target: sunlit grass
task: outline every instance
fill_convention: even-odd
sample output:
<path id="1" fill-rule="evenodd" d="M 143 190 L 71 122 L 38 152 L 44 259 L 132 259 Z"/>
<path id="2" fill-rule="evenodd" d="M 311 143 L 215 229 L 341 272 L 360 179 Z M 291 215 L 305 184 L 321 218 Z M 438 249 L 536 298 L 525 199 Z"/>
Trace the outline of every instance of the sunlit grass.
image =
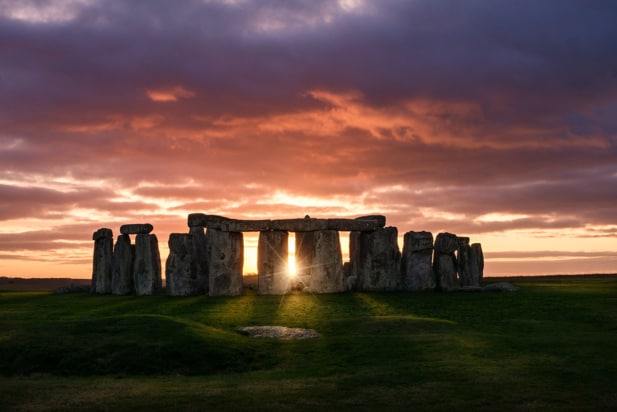
<path id="1" fill-rule="evenodd" d="M 522 291 L 514 294 L 362 293 L 319 295 L 293 293 L 282 296 L 260 296 L 251 291 L 237 298 L 197 296 L 184 298 L 105 296 L 82 294 L 55 295 L 48 293 L 0 292 L 0 410 L 306 410 L 325 409 L 362 411 L 376 410 L 609 410 L 617 408 L 617 361 L 615 353 L 617 278 L 516 280 Z M 273 325 L 314 328 L 324 337 L 300 341 L 254 340 L 236 332 L 240 326 Z"/>

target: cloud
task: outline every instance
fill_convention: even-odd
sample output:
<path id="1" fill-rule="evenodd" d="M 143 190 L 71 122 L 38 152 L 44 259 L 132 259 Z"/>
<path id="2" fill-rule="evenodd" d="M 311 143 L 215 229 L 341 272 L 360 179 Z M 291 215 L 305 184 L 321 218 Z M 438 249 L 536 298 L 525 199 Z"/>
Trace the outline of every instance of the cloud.
<path id="1" fill-rule="evenodd" d="M 384 212 L 401 233 L 412 229 L 445 230 L 485 237 L 514 232 L 528 236 L 568 236 L 593 249 L 606 248 L 599 240 L 615 238 L 617 178 L 617 58 L 614 52 L 617 12 L 610 2 L 562 1 L 558 7 L 548 3 L 492 1 L 337 1 L 287 2 L 267 1 L 188 1 L 174 2 L 0 2 L 0 197 L 0 234 L 20 233 L 19 226 L 46 223 L 58 231 L 68 221 L 88 227 L 151 220 L 163 240 L 170 230 L 185 230 L 185 214 L 200 211 L 243 217 L 351 216 Z M 67 236 L 50 235 L 62 243 Z"/>

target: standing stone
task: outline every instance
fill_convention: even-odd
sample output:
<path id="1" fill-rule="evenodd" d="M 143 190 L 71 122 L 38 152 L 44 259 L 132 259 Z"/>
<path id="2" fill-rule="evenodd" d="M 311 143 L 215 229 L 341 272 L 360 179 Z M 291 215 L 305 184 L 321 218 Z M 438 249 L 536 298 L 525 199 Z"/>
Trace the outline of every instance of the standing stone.
<path id="1" fill-rule="evenodd" d="M 409 231 L 404 236 L 403 255 L 401 265 L 401 270 L 403 278 L 403 289 L 410 291 L 434 290 L 436 287 L 436 280 L 432 265 L 433 243 L 433 238 L 432 233 L 424 231 L 419 232 Z"/>
<path id="2" fill-rule="evenodd" d="M 457 276 L 457 268 L 455 252 L 458 248 L 458 241 L 456 235 L 453 234 L 447 233 L 439 233 L 435 239 L 433 269 L 436 277 L 437 289 L 444 291 L 453 290 L 458 287 Z"/>
<path id="3" fill-rule="evenodd" d="M 236 296 L 242 294 L 243 286 L 243 274 L 242 276 L 244 255 L 243 234 L 240 232 L 225 232 L 215 229 L 208 228 L 206 232 L 206 240 L 208 256 L 209 296 Z"/>
<path id="4" fill-rule="evenodd" d="M 483 279 L 484 259 L 481 244 L 479 243 L 472 244 L 469 252 L 470 270 L 471 276 L 476 285 L 479 287 Z"/>
<path id="5" fill-rule="evenodd" d="M 301 279 L 303 281 L 310 292 L 319 293 L 333 293 L 345 291 L 345 283 L 343 273 L 342 255 L 340 245 L 339 232 L 332 230 L 317 231 L 305 233 L 299 236 L 296 232 L 296 262 L 301 261 L 300 269 Z"/>
<path id="6" fill-rule="evenodd" d="M 160 256 L 158 245 L 158 241 L 156 235 L 148 234 L 137 234 L 135 242 L 135 254 L 133 274 L 134 278 L 135 291 L 138 296 L 145 295 L 151 295 L 158 294 L 162 289 L 161 267 Z"/>
<path id="7" fill-rule="evenodd" d="M 107 228 L 102 228 L 93 233 L 93 240 L 95 240 L 93 258 L 93 268 L 91 290 L 92 293 L 105 294 L 111 293 L 112 273 L 113 236 L 112 230 Z"/>
<path id="8" fill-rule="evenodd" d="M 192 253 L 195 261 L 198 290 L 202 293 L 208 293 L 209 289 L 208 260 L 208 253 L 206 241 L 206 238 L 203 227 L 195 226 L 197 227 L 190 227 L 189 232 L 192 238 Z"/>
<path id="9" fill-rule="evenodd" d="M 394 291 L 400 287 L 400 270 L 401 254 L 399 250 L 397 238 L 398 234 L 397 227 L 388 227 L 369 232 L 353 232 L 361 234 L 350 236 L 350 256 L 353 256 L 352 271 L 356 276 L 356 289 L 362 291 Z"/>
<path id="10" fill-rule="evenodd" d="M 311 267 L 314 253 L 314 232 L 295 232 L 295 255 L 296 277 L 301 285 L 308 289 L 310 285 L 312 269 Z"/>
<path id="11" fill-rule="evenodd" d="M 165 270 L 167 294 L 171 296 L 189 296 L 203 293 L 203 289 L 200 289 L 197 274 L 197 266 L 195 257 L 193 253 L 193 239 L 191 234 L 185 234 L 171 233 L 169 239 L 169 255 L 166 262 L 166 266 Z"/>
<path id="12" fill-rule="evenodd" d="M 475 286 L 479 286 L 479 284 L 475 282 L 471 272 L 470 251 L 471 248 L 469 244 L 469 237 L 457 237 L 458 243 L 459 244 L 457 253 L 458 257 L 457 261 L 458 265 L 458 274 L 460 282 L 461 287 Z"/>
<path id="13" fill-rule="evenodd" d="M 258 293 L 263 294 L 272 294 L 279 295 L 289 293 L 291 289 L 291 280 L 289 275 L 288 256 L 288 232 L 284 231 L 263 231 L 259 233 L 258 248 Z"/>
<path id="14" fill-rule="evenodd" d="M 134 261 L 134 256 L 133 249 L 129 235 L 119 235 L 114 248 L 112 276 L 112 293 L 118 295 L 125 295 L 134 293 L 134 281 L 133 277 Z"/>

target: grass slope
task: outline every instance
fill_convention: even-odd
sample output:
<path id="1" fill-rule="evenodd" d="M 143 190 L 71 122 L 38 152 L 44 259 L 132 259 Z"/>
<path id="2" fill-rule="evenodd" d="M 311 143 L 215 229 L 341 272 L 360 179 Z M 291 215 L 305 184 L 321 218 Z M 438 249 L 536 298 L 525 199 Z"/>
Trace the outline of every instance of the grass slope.
<path id="1" fill-rule="evenodd" d="M 367 294 L 257 296 L 252 293 L 236 298 L 191 298 L 94 296 L 83 293 L 56 295 L 45 292 L 0 292 L 0 410 L 213 410 L 376 410 L 595 410 L 617 410 L 617 277 L 599 278 L 520 278 L 514 282 L 523 288 L 519 293 Z M 240 326 L 273 325 L 315 328 L 324 338 L 298 341 L 252 339 L 235 332 Z"/>

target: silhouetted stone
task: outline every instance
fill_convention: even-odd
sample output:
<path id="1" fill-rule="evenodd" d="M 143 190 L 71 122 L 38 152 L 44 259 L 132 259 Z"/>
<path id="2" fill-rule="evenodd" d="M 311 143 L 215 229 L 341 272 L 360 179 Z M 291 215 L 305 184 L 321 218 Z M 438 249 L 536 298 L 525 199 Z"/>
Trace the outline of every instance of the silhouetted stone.
<path id="1" fill-rule="evenodd" d="M 158 241 L 156 235 L 148 234 L 137 234 L 135 241 L 135 253 L 133 274 L 134 278 L 135 293 L 139 296 L 144 295 L 152 295 L 160 293 L 162 286 L 160 254 L 158 246 Z"/>
<path id="2" fill-rule="evenodd" d="M 93 264 L 91 293 L 106 294 L 111 293 L 112 269 L 113 243 L 113 234 L 111 229 L 106 228 L 102 228 L 94 232 L 92 237 L 94 241 Z"/>
<path id="3" fill-rule="evenodd" d="M 439 233 L 435 240 L 434 251 L 433 268 L 435 275 L 438 289 L 444 291 L 454 290 L 458 287 L 456 258 L 454 253 L 458 248 L 458 241 L 456 235 L 448 233 Z"/>
<path id="4" fill-rule="evenodd" d="M 403 278 L 403 290 L 414 291 L 434 290 L 436 287 L 436 281 L 432 265 L 433 245 L 433 238 L 432 233 L 424 231 L 419 232 L 409 231 L 404 236 L 404 242 L 401 266 L 401 270 Z"/>
<path id="5" fill-rule="evenodd" d="M 472 274 L 471 269 L 470 252 L 469 237 L 459 237 L 457 238 L 459 245 L 457 255 L 458 255 L 457 262 L 458 271 L 458 275 L 460 282 L 460 286 L 463 287 L 479 286 L 479 284 Z"/>
<path id="6" fill-rule="evenodd" d="M 356 220 L 365 220 L 372 221 L 379 227 L 385 227 L 386 221 L 386 217 L 383 215 L 368 215 L 366 216 L 362 216 L 355 219 Z"/>
<path id="7" fill-rule="evenodd" d="M 288 232 L 284 231 L 263 231 L 259 233 L 257 265 L 258 267 L 258 293 L 263 294 L 272 294 L 279 295 L 291 292 L 291 280 L 289 275 L 288 252 Z"/>
<path id="8" fill-rule="evenodd" d="M 401 257 L 397 240 L 398 231 L 394 226 L 385 228 L 379 228 L 370 232 L 354 232 L 350 237 L 350 254 L 353 258 L 351 265 L 352 276 L 356 276 L 356 289 L 362 291 L 393 291 L 400 288 L 400 267 Z"/>
<path id="9" fill-rule="evenodd" d="M 143 224 L 128 224 L 120 226 L 120 233 L 125 235 L 136 234 L 148 234 L 152 232 L 153 226 L 148 223 Z"/>
<path id="10" fill-rule="evenodd" d="M 220 230 L 222 223 L 231 220 L 225 217 L 214 215 L 209 215 L 202 213 L 193 213 L 188 215 L 188 223 L 187 221 L 189 227 L 202 227 L 216 229 Z"/>
<path id="11" fill-rule="evenodd" d="M 169 255 L 167 259 L 165 273 L 167 294 L 171 296 L 188 296 L 195 295 L 205 292 L 200 287 L 197 275 L 197 266 L 195 257 L 193 253 L 193 237 L 189 234 L 185 234 L 171 233 L 169 239 Z"/>
<path id="12" fill-rule="evenodd" d="M 374 231 L 380 228 L 379 224 L 376 220 L 362 219 L 327 219 L 327 226 L 328 230 L 347 231 Z"/>
<path id="13" fill-rule="evenodd" d="M 272 220 L 272 229 L 276 230 L 298 232 L 306 232 L 324 230 L 328 230 L 328 224 L 327 220 L 323 219 L 316 219 L 306 217 L 308 218 L 296 219 L 290 219 Z"/>
<path id="14" fill-rule="evenodd" d="M 235 232 L 258 231 L 268 231 L 272 230 L 272 224 L 271 220 L 229 220 L 227 221 L 221 221 L 221 226 L 220 230 L 225 231 Z"/>
<path id="15" fill-rule="evenodd" d="M 208 253 L 208 260 L 209 292 L 209 296 L 234 296 L 242 294 L 243 286 L 243 280 L 242 276 L 244 251 L 243 236 L 241 232 L 224 232 L 219 230 L 208 228 L 206 232 L 206 241 Z"/>
<path id="16" fill-rule="evenodd" d="M 209 289 L 208 258 L 208 252 L 205 233 L 203 227 L 198 226 L 189 228 L 189 234 L 191 235 L 192 243 L 192 254 L 195 262 L 195 266 L 197 282 L 197 286 L 199 293 L 208 293 Z"/>
<path id="17" fill-rule="evenodd" d="M 489 284 L 484 287 L 484 291 L 491 292 L 516 292 L 520 290 L 520 288 L 508 282 L 497 282 L 499 283 L 495 283 Z"/>
<path id="18" fill-rule="evenodd" d="M 113 259 L 112 282 L 112 293 L 118 295 L 125 295 L 134 293 L 134 280 L 133 276 L 134 262 L 134 258 L 133 249 L 129 235 L 124 234 L 118 236 L 114 249 Z"/>
<path id="19" fill-rule="evenodd" d="M 483 279 L 484 259 L 481 244 L 479 243 L 472 244 L 469 252 L 470 270 L 471 277 L 474 279 L 475 284 L 480 285 Z"/>
<path id="20" fill-rule="evenodd" d="M 326 230 L 322 231 L 307 232 L 302 234 L 296 233 L 296 264 L 300 261 L 299 274 L 300 280 L 304 282 L 309 291 L 316 293 L 331 293 L 340 292 L 345 290 L 345 284 L 343 274 L 342 256 L 338 231 Z M 298 264 L 296 267 L 298 272 Z"/>

